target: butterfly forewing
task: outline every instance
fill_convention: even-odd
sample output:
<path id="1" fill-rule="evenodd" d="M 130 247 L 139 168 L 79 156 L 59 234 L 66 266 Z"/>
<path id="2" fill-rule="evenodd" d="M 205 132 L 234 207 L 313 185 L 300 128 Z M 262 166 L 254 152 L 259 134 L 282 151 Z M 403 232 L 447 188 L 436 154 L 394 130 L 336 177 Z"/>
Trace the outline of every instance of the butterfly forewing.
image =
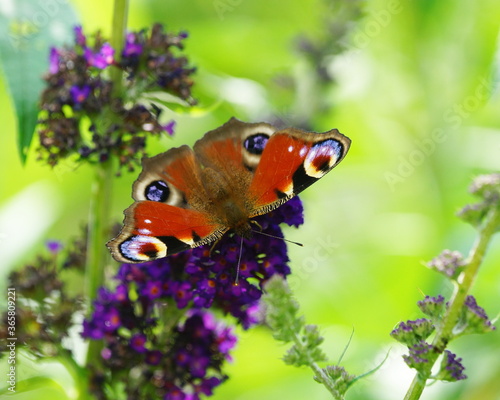
<path id="1" fill-rule="evenodd" d="M 275 133 L 269 140 L 265 148 L 249 189 L 249 195 L 254 201 L 253 216 L 268 212 L 299 193 L 322 177 L 337 165 L 344 157 L 350 146 L 350 140 L 335 129 L 324 133 L 316 133 L 306 132 L 296 129 L 287 129 Z"/>

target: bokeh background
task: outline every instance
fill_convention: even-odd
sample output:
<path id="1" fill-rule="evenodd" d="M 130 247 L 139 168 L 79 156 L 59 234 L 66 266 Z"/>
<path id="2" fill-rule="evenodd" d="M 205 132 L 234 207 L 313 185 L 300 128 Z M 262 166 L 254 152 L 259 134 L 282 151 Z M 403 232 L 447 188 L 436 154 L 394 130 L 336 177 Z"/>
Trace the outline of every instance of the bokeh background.
<path id="1" fill-rule="evenodd" d="M 150 156 L 183 143 L 191 144 L 203 134 L 234 116 L 245 121 L 267 121 L 324 131 L 335 127 L 352 139 L 351 152 L 337 169 L 303 193 L 306 223 L 299 229 L 287 229 L 285 237 L 304 243 L 304 248 L 290 246 L 292 286 L 308 323 L 318 324 L 325 338 L 324 350 L 335 364 L 355 332 L 341 363 L 351 374 L 361 374 L 377 366 L 389 352 L 387 362 L 374 374 L 361 381 L 347 394 L 347 399 L 402 399 L 414 374 L 401 360 L 404 348 L 388 336 L 398 321 L 422 317 L 415 303 L 426 295 L 451 295 L 451 284 L 423 264 L 447 248 L 468 253 L 476 236 L 474 229 L 454 217 L 457 210 L 474 200 L 466 191 L 474 175 L 500 170 L 500 99 L 496 88 L 499 74 L 498 51 L 500 4 L 494 0 L 393 0 L 283 1 L 272 0 L 148 0 L 131 2 L 129 28 L 139 29 L 161 21 L 170 31 L 188 30 L 186 53 L 196 68 L 194 94 L 200 101 L 200 110 L 189 115 L 167 114 L 178 122 L 175 137 L 149 141 Z M 30 156 L 26 166 L 21 166 L 16 145 L 15 117 L 4 79 L 0 76 L 0 283 L 2 292 L 8 272 L 33 258 L 49 238 L 63 240 L 79 234 L 88 212 L 92 170 L 69 162 L 51 170 Z M 242 333 L 232 362 L 227 369 L 230 379 L 215 392 L 214 400 L 329 399 L 328 392 L 312 380 L 311 370 L 288 367 L 279 359 L 287 348 L 276 343 L 264 327 Z M 425 390 L 424 399 L 500 399 L 500 334 L 466 336 L 452 343 L 451 350 L 462 357 L 469 380 L 451 384 L 439 382 Z M 500 241 L 495 238 L 472 291 L 492 319 L 500 310 Z M 71 0 L 87 33 L 99 29 L 108 35 L 113 12 L 111 0 Z M 55 361 L 48 364 L 26 364 L 23 374 L 53 373 L 65 388 L 65 392 L 43 387 L 36 391 L 38 399 L 72 399 L 72 380 Z M 121 221 L 123 209 L 131 203 L 131 185 L 139 171 L 126 173 L 115 181 L 113 208 L 115 221 Z M 34 396 L 20 393 L 11 398 L 28 399 Z M 9 0 L 0 0 L 1 7 L 8 6 Z"/>

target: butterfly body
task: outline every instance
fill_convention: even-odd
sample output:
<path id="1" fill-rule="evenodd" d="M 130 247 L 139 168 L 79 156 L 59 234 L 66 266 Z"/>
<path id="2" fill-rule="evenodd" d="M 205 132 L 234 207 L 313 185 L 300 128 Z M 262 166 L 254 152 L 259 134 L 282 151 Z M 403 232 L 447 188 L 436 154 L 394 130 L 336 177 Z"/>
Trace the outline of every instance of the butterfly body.
<path id="1" fill-rule="evenodd" d="M 143 161 L 143 170 L 133 186 L 133 196 L 135 203 L 125 211 L 124 227 L 118 236 L 108 243 L 113 257 L 120 262 L 143 262 L 159 258 L 218 240 L 228 229 L 247 239 L 252 233 L 252 218 L 270 212 L 322 177 L 341 161 L 349 147 L 351 141 L 335 129 L 321 134 L 290 128 L 280 131 L 266 123 L 245 123 L 233 118 L 224 125 L 207 133 L 190 148 L 184 145 Z"/>

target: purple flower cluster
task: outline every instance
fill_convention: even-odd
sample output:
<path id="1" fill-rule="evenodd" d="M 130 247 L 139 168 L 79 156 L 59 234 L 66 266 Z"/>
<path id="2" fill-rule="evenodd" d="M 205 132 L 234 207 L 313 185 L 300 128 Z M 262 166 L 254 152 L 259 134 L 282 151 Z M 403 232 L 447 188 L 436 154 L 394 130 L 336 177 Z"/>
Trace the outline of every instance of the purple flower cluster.
<path id="1" fill-rule="evenodd" d="M 105 347 L 102 354 L 105 364 L 111 369 L 125 371 L 135 366 L 142 368 L 145 377 L 154 369 L 156 377 L 159 365 L 162 375 L 162 392 L 166 399 L 196 399 L 199 393 L 210 394 L 212 389 L 225 378 L 219 373 L 223 361 L 229 358 L 229 350 L 234 346 L 236 339 L 228 328 L 223 328 L 216 324 L 212 316 L 201 309 L 207 308 L 231 315 L 246 329 L 259 322 L 259 301 L 264 283 L 276 273 L 285 276 L 290 273 L 286 245 L 279 224 L 284 223 L 295 227 L 303 223 L 302 205 L 299 198 L 294 198 L 269 214 L 256 218 L 264 233 L 276 238 L 255 233 L 254 238 L 242 240 L 234 235 L 225 235 L 210 253 L 210 246 L 203 246 L 165 258 L 141 264 L 122 264 L 115 278 L 119 282 L 113 291 L 101 288 L 95 302 L 92 317 L 84 322 L 83 336 L 95 340 L 104 339 Z M 239 278 L 236 283 L 237 267 L 240 256 Z"/>
<path id="2" fill-rule="evenodd" d="M 116 50 L 98 33 L 91 38 L 85 36 L 80 26 L 75 28 L 75 43 L 73 47 L 51 49 L 49 57 L 49 70 L 45 78 L 47 85 L 41 98 L 42 117 L 39 122 L 38 131 L 40 139 L 39 158 L 54 166 L 62 159 L 74 155 L 91 162 L 103 162 L 114 156 L 131 171 L 144 154 L 147 134 L 173 134 L 174 122 L 160 123 L 161 110 L 152 100 L 150 108 L 140 104 L 139 99 L 147 92 L 165 92 L 184 100 L 186 104 L 194 104 L 190 89 L 193 84 L 190 76 L 196 69 L 187 67 L 188 61 L 185 57 L 176 55 L 175 50 L 179 51 L 183 48 L 182 41 L 187 36 L 184 32 L 177 35 L 164 33 L 161 25 L 157 24 L 149 31 L 131 32 L 127 34 L 122 53 L 117 57 Z M 110 76 L 110 69 L 118 69 L 122 71 L 124 86 L 120 91 L 114 88 Z"/>
<path id="3" fill-rule="evenodd" d="M 463 372 L 465 368 L 461 363 L 462 359 L 457 357 L 456 355 L 448 350 L 445 350 L 444 352 L 439 371 L 434 378 L 445 381 L 456 381 L 466 379 L 467 377 Z M 411 368 L 413 368 L 420 372 L 424 371 L 426 365 L 434 354 L 436 350 L 429 344 L 424 341 L 420 341 L 409 348 L 409 354 L 403 356 L 404 362 Z"/>
<path id="4" fill-rule="evenodd" d="M 124 286 L 120 285 L 114 293 L 101 288 L 96 301 L 92 321 L 84 321 L 83 336 L 92 339 L 104 339 L 105 346 L 101 352 L 104 366 L 115 374 L 125 374 L 123 381 L 129 394 L 140 388 L 140 394 L 136 393 L 133 398 L 141 399 L 156 398 L 197 400 L 201 394 L 211 395 L 213 389 L 227 378 L 220 371 L 225 360 L 230 360 L 229 352 L 237 342 L 231 329 L 217 322 L 211 313 L 200 311 L 191 311 L 180 320 L 175 321 L 170 330 L 166 331 L 162 323 L 161 309 L 158 304 L 146 304 L 132 301 Z M 135 377 L 131 378 L 126 372 L 135 369 Z"/>
<path id="5" fill-rule="evenodd" d="M 430 320 L 424 318 L 413 321 L 402 322 L 390 333 L 393 338 L 408 346 L 409 354 L 403 356 L 405 363 L 410 367 L 426 373 L 426 364 L 431 363 L 433 364 L 439 353 L 444 352 L 439 373 L 433 378 L 448 381 L 455 381 L 467 378 L 463 373 L 464 368 L 461 362 L 462 360 L 448 350 L 435 348 L 425 341 L 441 323 L 442 318 L 449 306 L 442 295 L 435 297 L 426 296 L 424 300 L 419 301 L 418 305 L 422 312 L 429 316 Z M 485 312 L 477 303 L 474 297 L 469 295 L 465 300 L 460 317 L 453 330 L 452 336 L 446 339 L 446 343 L 458 336 L 466 334 L 490 332 L 495 329 Z"/>
<path id="6" fill-rule="evenodd" d="M 465 368 L 461 363 L 462 359 L 457 357 L 455 354 L 447 350 L 445 350 L 441 364 L 440 370 L 437 377 L 441 380 L 454 382 L 460 380 L 466 379 L 467 377 L 463 372 Z"/>
<path id="7" fill-rule="evenodd" d="M 493 197 L 498 200 L 499 193 L 500 189 L 500 173 L 492 173 L 490 174 L 480 175 L 476 177 L 470 187 L 470 192 L 474 194 L 482 197 L 486 199 L 489 199 Z"/>
<path id="8" fill-rule="evenodd" d="M 457 251 L 444 250 L 438 257 L 436 257 L 427 263 L 428 267 L 437 271 L 452 279 L 457 279 L 458 275 L 462 271 L 466 264 L 461 254 Z"/>
<path id="9" fill-rule="evenodd" d="M 174 48 L 183 49 L 183 41 L 188 35 L 184 32 L 174 35 L 163 32 L 162 24 L 155 24 L 152 28 L 150 36 L 144 30 L 137 32 L 131 32 L 127 34 L 119 65 L 128 75 L 129 85 L 137 81 L 146 86 L 146 90 L 150 91 L 163 89 L 193 104 L 190 89 L 193 83 L 189 76 L 194 72 L 196 68 L 187 68 L 188 60 L 184 57 L 175 55 L 172 50 Z"/>
<path id="10" fill-rule="evenodd" d="M 69 285 L 67 279 L 68 274 L 61 274 L 62 268 L 72 269 L 71 278 L 80 277 L 78 268 L 68 261 L 73 257 L 75 241 L 70 242 L 64 247 L 60 242 L 51 240 L 46 242 L 46 250 L 21 268 L 17 268 L 10 273 L 5 283 L 9 288 L 16 288 L 16 338 L 18 345 L 29 351 L 34 358 L 53 358 L 61 355 L 61 343 L 65 343 L 69 336 L 72 329 L 77 328 L 75 316 L 84 312 L 83 294 L 68 289 Z M 0 355 L 9 350 L 7 346 L 10 342 L 6 339 L 12 336 L 12 331 L 7 327 L 12 326 L 11 311 L 5 310 L 0 315 Z M 67 355 L 71 355 L 71 349 L 65 349 Z"/>
<path id="11" fill-rule="evenodd" d="M 418 306 L 423 313 L 431 317 L 433 321 L 437 321 L 441 319 L 446 306 L 444 297 L 440 295 L 436 297 L 427 296 L 422 300 L 417 302 Z"/>
<path id="12" fill-rule="evenodd" d="M 406 322 L 401 322 L 390 334 L 392 337 L 400 342 L 411 346 L 428 338 L 435 328 L 431 321 L 424 318 L 414 320 L 410 320 Z"/>
<path id="13" fill-rule="evenodd" d="M 458 212 L 458 216 L 464 220 L 477 228 L 481 226 L 486 216 L 490 212 L 492 208 L 497 206 L 500 198 L 500 173 L 490 173 L 492 174 L 481 175 L 476 177 L 470 187 L 470 192 L 483 200 L 478 203 L 466 205 L 463 209 Z"/>
<path id="14" fill-rule="evenodd" d="M 466 299 L 464 303 L 463 314 L 462 320 L 465 327 L 462 333 L 483 333 L 492 331 L 496 329 L 496 328 L 489 319 L 484 309 L 477 304 L 476 300 L 473 296 L 469 295 Z"/>
<path id="15" fill-rule="evenodd" d="M 424 341 L 420 341 L 415 344 L 409 347 L 409 355 L 403 355 L 403 359 L 410 368 L 414 368 L 421 371 L 423 365 L 428 363 L 430 354 L 434 351 L 432 346 Z"/>

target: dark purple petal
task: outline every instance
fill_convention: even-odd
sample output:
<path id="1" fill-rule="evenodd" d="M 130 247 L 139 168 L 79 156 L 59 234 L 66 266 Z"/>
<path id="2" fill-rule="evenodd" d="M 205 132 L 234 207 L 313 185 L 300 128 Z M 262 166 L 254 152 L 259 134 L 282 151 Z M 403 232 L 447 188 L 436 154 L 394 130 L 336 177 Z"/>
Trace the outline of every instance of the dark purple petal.
<path id="1" fill-rule="evenodd" d="M 72 98 L 74 103 L 79 104 L 83 103 L 88 97 L 91 91 L 91 90 L 90 86 L 86 85 L 81 86 L 75 85 L 70 88 L 70 94 Z"/>
<path id="2" fill-rule="evenodd" d="M 124 284 L 121 284 L 116 287 L 115 292 L 115 298 L 117 302 L 122 303 L 129 301 L 128 292 L 128 286 Z"/>
<path id="3" fill-rule="evenodd" d="M 59 50 L 54 47 L 51 47 L 49 57 L 49 73 L 54 74 L 56 74 L 59 70 L 59 65 L 60 55 Z"/>
<path id="4" fill-rule="evenodd" d="M 174 134 L 174 130 L 176 123 L 176 121 L 172 120 L 167 123 L 168 124 L 162 125 L 163 130 L 168 134 L 171 136 Z"/>
<path id="5" fill-rule="evenodd" d="M 99 340 L 103 338 L 104 334 L 103 330 L 99 328 L 94 325 L 93 321 L 84 320 L 83 324 L 83 328 L 82 337 L 91 339 L 95 340 Z"/>
<path id="6" fill-rule="evenodd" d="M 466 379 L 467 377 L 463 372 L 466 368 L 461 364 L 462 359 L 457 357 L 456 355 L 448 350 L 445 350 L 442 362 L 441 363 L 441 369 L 438 375 L 438 378 L 445 381 L 450 381 L 452 382 Z"/>
<path id="7" fill-rule="evenodd" d="M 422 341 L 415 344 L 409 348 L 409 354 L 403 356 L 404 361 L 409 367 L 417 369 L 418 371 L 422 370 L 423 366 L 429 362 L 429 355 L 434 351 L 432 345 L 429 344 L 423 341 Z"/>
<path id="8" fill-rule="evenodd" d="M 222 383 L 221 379 L 220 379 L 216 377 L 210 377 L 202 380 L 202 381 L 199 385 L 195 386 L 195 391 L 198 392 L 202 393 L 207 396 L 211 396 L 213 394 L 213 390 L 214 388 Z"/>
<path id="9" fill-rule="evenodd" d="M 160 351 L 156 350 L 152 350 L 154 351 L 147 351 L 145 360 L 147 364 L 154 365 L 158 365 L 163 357 L 163 355 Z"/>
<path id="10" fill-rule="evenodd" d="M 489 319 L 484 309 L 477 304 L 476 300 L 473 296 L 469 295 L 464 302 L 465 316 L 466 331 L 470 333 L 483 333 L 495 330 L 496 328 Z"/>
<path id="11" fill-rule="evenodd" d="M 74 29 L 75 39 L 75 43 L 80 46 L 83 47 L 87 46 L 86 45 L 86 37 L 83 33 L 82 27 L 80 26 L 75 26 Z"/>
<path id="12" fill-rule="evenodd" d="M 125 57 L 139 56 L 143 51 L 143 45 L 138 42 L 136 34 L 132 33 L 128 33 L 126 36 L 126 42 L 124 48 L 122 52 L 122 56 Z"/>
<path id="13" fill-rule="evenodd" d="M 50 253 L 55 254 L 59 253 L 62 250 L 63 246 L 61 242 L 59 241 L 52 240 L 46 242 L 46 246 Z"/>
<path id="14" fill-rule="evenodd" d="M 119 328 L 121 324 L 120 314 L 119 313 L 117 309 L 111 308 L 103 317 L 103 322 L 105 331 L 110 332 L 112 332 Z"/>
<path id="15" fill-rule="evenodd" d="M 130 342 L 131 348 L 136 351 L 140 353 L 142 353 L 146 351 L 145 345 L 147 340 L 146 336 L 143 334 L 136 334 L 131 337 Z"/>
<path id="16" fill-rule="evenodd" d="M 99 69 L 104 69 L 109 65 L 113 64 L 114 60 L 114 54 L 115 50 L 113 49 L 109 43 L 104 43 L 100 50 L 96 53 L 92 51 L 89 47 L 86 47 L 84 51 L 84 56 L 88 64 Z"/>
<path id="17" fill-rule="evenodd" d="M 101 351 L 101 357 L 106 360 L 108 360 L 112 357 L 112 353 L 111 349 L 104 347 Z"/>
<path id="18" fill-rule="evenodd" d="M 157 281 L 148 281 L 144 286 L 141 291 L 141 294 L 146 297 L 152 300 L 158 298 L 162 295 L 163 291 L 162 285 L 161 282 Z"/>

